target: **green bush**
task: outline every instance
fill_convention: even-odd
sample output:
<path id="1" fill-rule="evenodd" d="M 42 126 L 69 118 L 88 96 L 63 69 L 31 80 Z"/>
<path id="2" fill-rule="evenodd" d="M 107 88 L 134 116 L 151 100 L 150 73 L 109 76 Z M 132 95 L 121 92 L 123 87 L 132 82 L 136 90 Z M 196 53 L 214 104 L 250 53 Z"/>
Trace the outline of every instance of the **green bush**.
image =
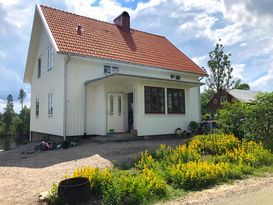
<path id="1" fill-rule="evenodd" d="M 245 118 L 244 123 L 245 137 L 248 139 L 258 141 L 262 141 L 266 147 L 270 148 L 271 150 L 273 147 L 273 113 L 273 91 L 272 93 L 268 93 L 262 94 L 257 96 L 257 99 L 253 101 L 248 105 L 246 107 Z"/>
<path id="2" fill-rule="evenodd" d="M 236 103 L 226 103 L 223 108 L 219 112 L 219 122 L 221 127 L 225 133 L 232 133 L 237 137 L 240 139 L 241 139 L 244 137 L 244 133 L 243 124 L 245 116 L 245 112 L 246 104 L 238 102 L 234 102 Z"/>
<path id="3" fill-rule="evenodd" d="M 194 190 L 202 188 L 207 186 L 212 185 L 225 180 L 228 178 L 234 177 L 232 170 L 230 167 L 229 163 L 223 163 L 223 162 L 216 164 L 210 162 L 204 161 L 205 162 L 200 161 L 196 162 L 190 161 L 192 162 L 184 163 L 180 163 L 176 165 L 171 166 L 170 169 L 170 174 L 171 180 L 175 187 Z"/>

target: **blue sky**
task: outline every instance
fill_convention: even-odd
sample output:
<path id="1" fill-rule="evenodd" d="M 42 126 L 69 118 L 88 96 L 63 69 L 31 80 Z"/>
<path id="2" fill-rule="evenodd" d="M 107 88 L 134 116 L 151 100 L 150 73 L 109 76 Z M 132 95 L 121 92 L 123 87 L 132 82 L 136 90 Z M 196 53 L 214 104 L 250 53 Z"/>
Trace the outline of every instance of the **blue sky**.
<path id="1" fill-rule="evenodd" d="M 241 78 L 243 82 L 249 83 L 253 90 L 267 91 L 268 92 L 273 91 L 273 29 L 272 25 L 273 15 L 273 2 L 270 0 L 243 0 L 239 1 L 235 0 L 143 0 L 139 1 L 135 0 L 58 0 L 42 0 L 38 1 L 32 0 L 25 1 L 21 0 L 0 0 L 0 109 L 0 113 L 5 105 L 5 100 L 8 94 L 12 94 L 17 101 L 18 92 L 20 88 L 24 88 L 27 93 L 26 105 L 29 105 L 30 97 L 30 85 L 23 83 L 23 77 L 32 24 L 35 5 L 37 3 L 45 5 L 110 22 L 118 15 L 125 10 L 129 12 L 131 16 L 131 26 L 136 29 L 166 36 L 172 42 L 187 55 L 195 61 L 201 67 L 207 67 L 208 54 L 214 47 L 220 37 L 225 47 L 225 51 L 232 54 L 231 59 L 234 70 L 234 77 Z M 15 102 L 15 109 L 18 111 L 20 107 L 18 102 Z"/>

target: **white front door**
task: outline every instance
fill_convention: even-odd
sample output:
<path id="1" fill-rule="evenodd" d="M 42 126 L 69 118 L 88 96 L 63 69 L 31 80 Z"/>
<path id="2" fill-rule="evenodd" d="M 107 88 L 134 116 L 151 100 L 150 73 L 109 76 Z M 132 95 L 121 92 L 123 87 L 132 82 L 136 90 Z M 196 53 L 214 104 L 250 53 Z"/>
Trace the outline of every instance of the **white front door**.
<path id="1" fill-rule="evenodd" d="M 107 96 L 107 133 L 115 132 L 115 133 L 124 131 L 124 124 L 123 126 L 124 121 L 123 102 L 123 94 L 119 93 L 108 93 Z"/>

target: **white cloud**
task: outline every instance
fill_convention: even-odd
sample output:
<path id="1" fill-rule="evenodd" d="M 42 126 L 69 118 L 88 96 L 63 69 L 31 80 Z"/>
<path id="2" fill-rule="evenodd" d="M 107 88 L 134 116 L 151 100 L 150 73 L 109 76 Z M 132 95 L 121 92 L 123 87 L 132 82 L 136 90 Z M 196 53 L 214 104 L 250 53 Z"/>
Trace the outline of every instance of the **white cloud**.
<path id="1" fill-rule="evenodd" d="M 263 76 L 259 78 L 252 83 L 251 82 L 251 87 L 258 88 L 262 89 L 264 85 L 265 86 L 269 83 L 273 84 L 272 83 L 273 79 L 273 68 L 272 68 L 268 70 L 267 74 L 266 74 Z"/>
<path id="2" fill-rule="evenodd" d="M 120 6 L 122 5 L 115 0 L 101 0 L 98 4 L 94 5 L 96 2 L 96 0 L 80 0 L 76 1 L 72 0 L 65 0 L 65 3 L 69 10 L 76 13 L 86 16 L 95 18 L 100 20 L 107 21 L 111 20 L 123 11 L 126 10 L 130 12 L 131 10 L 127 8 Z"/>
<path id="3" fill-rule="evenodd" d="M 0 58 L 5 58 L 6 57 L 6 53 L 0 50 Z"/>
<path id="4" fill-rule="evenodd" d="M 236 64 L 232 65 L 233 67 L 233 77 L 239 79 L 237 78 L 244 80 L 246 79 L 244 79 L 245 67 L 247 65 L 243 64 Z"/>
<path id="5" fill-rule="evenodd" d="M 208 59 L 209 59 L 208 55 L 204 55 L 204 56 L 197 57 L 193 57 L 192 59 L 198 66 L 203 67 L 207 66 Z"/>

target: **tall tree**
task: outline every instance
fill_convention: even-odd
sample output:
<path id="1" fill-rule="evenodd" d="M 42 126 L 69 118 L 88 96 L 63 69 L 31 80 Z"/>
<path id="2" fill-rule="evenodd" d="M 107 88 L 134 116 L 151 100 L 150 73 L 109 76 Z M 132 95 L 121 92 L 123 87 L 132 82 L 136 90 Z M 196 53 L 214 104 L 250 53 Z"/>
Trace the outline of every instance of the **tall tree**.
<path id="1" fill-rule="evenodd" d="M 20 101 L 21 107 L 21 111 L 23 109 L 24 101 L 24 100 L 26 96 L 26 95 L 25 91 L 21 88 L 19 92 L 18 100 Z"/>
<path id="2" fill-rule="evenodd" d="M 9 135 L 10 133 L 13 122 L 13 119 L 15 115 L 13 107 L 13 97 L 10 93 L 10 95 L 8 95 L 7 100 L 7 104 L 5 109 L 4 107 L 4 112 L 2 118 L 2 122 L 3 120 L 5 134 Z"/>
<path id="3" fill-rule="evenodd" d="M 216 45 L 214 49 L 214 50 L 209 53 L 209 58 L 210 58 L 207 64 L 208 64 L 209 70 L 209 76 L 206 81 L 207 84 L 210 89 L 217 93 L 220 90 L 226 90 L 231 88 L 234 83 L 234 81 L 231 74 L 232 74 L 233 68 L 229 59 L 230 55 L 232 54 L 226 54 L 224 51 L 224 47 L 221 43 L 220 44 L 221 40 L 220 38 L 219 41 Z"/>

